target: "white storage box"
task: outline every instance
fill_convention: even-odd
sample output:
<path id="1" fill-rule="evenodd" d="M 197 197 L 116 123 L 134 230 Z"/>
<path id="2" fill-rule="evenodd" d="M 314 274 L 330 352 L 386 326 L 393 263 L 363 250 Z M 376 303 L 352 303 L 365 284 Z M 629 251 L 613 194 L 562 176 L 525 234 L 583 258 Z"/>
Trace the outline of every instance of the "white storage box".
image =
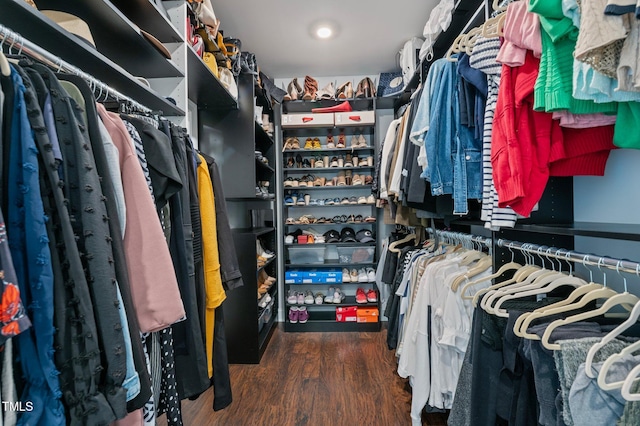
<path id="1" fill-rule="evenodd" d="M 375 124 L 375 111 L 353 111 L 349 112 L 335 113 L 335 127 L 356 126 L 360 126 L 371 125 Z"/>
<path id="2" fill-rule="evenodd" d="M 357 247 L 355 246 L 353 247 L 337 247 L 339 262 L 347 264 L 356 263 L 372 263 L 374 259 L 375 247 L 371 246 L 361 246 Z"/>
<path id="3" fill-rule="evenodd" d="M 298 247 L 288 247 L 289 259 L 292 264 L 323 264 L 325 259 L 325 247 L 313 247 L 313 245 L 301 245 Z"/>
<path id="4" fill-rule="evenodd" d="M 291 114 L 282 114 L 282 127 L 287 128 L 321 127 L 334 126 L 334 113 L 291 113 Z"/>

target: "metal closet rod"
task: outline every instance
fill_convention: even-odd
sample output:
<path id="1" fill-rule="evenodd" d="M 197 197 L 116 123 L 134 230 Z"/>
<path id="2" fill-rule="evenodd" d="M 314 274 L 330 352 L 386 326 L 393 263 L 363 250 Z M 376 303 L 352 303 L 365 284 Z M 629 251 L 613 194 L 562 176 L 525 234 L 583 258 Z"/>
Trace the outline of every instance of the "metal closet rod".
<path id="1" fill-rule="evenodd" d="M 101 94 L 104 92 L 106 98 L 110 95 L 118 101 L 125 100 L 129 102 L 138 109 L 144 112 L 152 113 L 151 109 L 123 94 L 97 79 L 49 52 L 3 25 L 0 25 L 0 49 L 5 42 L 10 44 L 10 50 L 14 49 L 18 49 L 19 54 L 23 53 L 57 71 L 77 75 L 89 82 L 94 91 L 99 89 Z"/>
<path id="2" fill-rule="evenodd" d="M 496 243 L 496 247 L 503 247 L 511 250 L 513 249 L 547 258 L 552 258 L 571 262 L 580 263 L 584 265 L 591 265 L 599 267 L 606 267 L 621 272 L 633 273 L 640 275 L 640 263 L 632 261 L 591 254 L 582 253 L 569 250 L 541 245 L 520 242 L 503 239 L 498 239 Z"/>
<path id="3" fill-rule="evenodd" d="M 460 232 L 440 230 L 435 230 L 432 228 L 428 228 L 426 229 L 430 234 L 434 233 L 440 237 L 462 242 L 474 242 L 485 246 L 491 249 L 493 241 L 492 238 L 484 237 L 476 235 Z"/>

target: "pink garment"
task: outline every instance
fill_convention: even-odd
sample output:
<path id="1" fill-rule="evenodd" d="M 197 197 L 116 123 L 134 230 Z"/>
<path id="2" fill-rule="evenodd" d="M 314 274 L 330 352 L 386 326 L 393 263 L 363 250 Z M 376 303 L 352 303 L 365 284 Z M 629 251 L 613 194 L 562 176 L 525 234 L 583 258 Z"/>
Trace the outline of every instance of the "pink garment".
<path id="1" fill-rule="evenodd" d="M 119 157 L 126 208 L 126 227 L 123 242 L 131 286 L 132 297 L 141 332 L 149 332 L 161 330 L 186 317 L 172 260 L 160 221 L 142 170 L 129 135 L 122 121 L 117 114 L 108 112 L 101 104 L 97 104 L 98 112 L 102 120 L 119 152 Z"/>
<path id="2" fill-rule="evenodd" d="M 506 13 L 504 28 L 504 40 L 497 57 L 497 62 L 513 67 L 524 65 L 525 59 L 526 51 L 531 50 L 537 59 L 541 56 L 542 50 L 540 28 L 540 22 L 537 15 L 528 11 L 528 1 L 517 1 L 509 4 Z"/>
<path id="3" fill-rule="evenodd" d="M 599 113 L 593 114 L 573 114 L 565 110 L 553 112 L 553 119 L 558 120 L 561 127 L 578 129 L 581 128 L 588 128 L 613 125 L 616 121 L 616 115 L 608 115 Z"/>
<path id="4" fill-rule="evenodd" d="M 143 409 L 142 408 L 129 413 L 125 418 L 124 418 L 111 423 L 110 426 L 144 426 L 145 424 L 142 413 Z"/>

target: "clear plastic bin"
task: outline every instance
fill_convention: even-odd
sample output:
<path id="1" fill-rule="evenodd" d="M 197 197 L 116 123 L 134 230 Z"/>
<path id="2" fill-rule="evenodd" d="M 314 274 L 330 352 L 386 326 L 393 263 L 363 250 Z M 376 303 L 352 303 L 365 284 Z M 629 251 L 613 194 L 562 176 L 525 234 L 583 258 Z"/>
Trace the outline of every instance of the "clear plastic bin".
<path id="1" fill-rule="evenodd" d="M 325 260 L 325 247 L 314 247 L 311 245 L 307 246 L 303 245 L 298 246 L 300 247 L 288 247 L 289 257 L 291 264 L 323 264 Z"/>
<path id="2" fill-rule="evenodd" d="M 353 247 L 337 247 L 339 263 L 351 264 L 356 263 L 372 263 L 374 260 L 375 247 L 369 246 L 355 246 Z"/>

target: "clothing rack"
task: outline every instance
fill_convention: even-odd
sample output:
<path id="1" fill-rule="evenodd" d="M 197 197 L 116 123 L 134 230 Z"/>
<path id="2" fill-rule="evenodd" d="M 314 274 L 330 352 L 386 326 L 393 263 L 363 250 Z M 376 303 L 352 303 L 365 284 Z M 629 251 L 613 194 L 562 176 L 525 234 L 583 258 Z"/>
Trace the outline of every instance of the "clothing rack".
<path id="1" fill-rule="evenodd" d="M 441 239 L 447 240 L 453 243 L 460 244 L 466 247 L 472 248 L 474 243 L 484 246 L 490 249 L 492 248 L 493 242 L 492 238 L 475 235 L 466 233 L 450 231 L 439 230 L 431 228 L 426 229 L 431 235 L 435 235 Z"/>
<path id="2" fill-rule="evenodd" d="M 79 76 L 87 81 L 94 92 L 99 91 L 97 98 L 103 101 L 110 97 L 119 101 L 127 101 L 138 110 L 145 113 L 152 113 L 152 110 L 129 97 L 112 88 L 108 85 L 47 51 L 19 34 L 0 24 L 0 51 L 5 42 L 10 43 L 9 50 L 10 54 L 14 48 L 18 49 L 18 55 L 25 54 L 34 59 L 56 70 L 56 72 L 64 72 Z"/>
<path id="3" fill-rule="evenodd" d="M 548 259 L 552 258 L 572 262 L 578 262 L 584 265 L 590 265 L 599 267 L 604 267 L 615 270 L 618 272 L 625 272 L 640 275 L 640 262 L 633 261 L 577 252 L 565 249 L 502 239 L 498 239 L 496 243 L 496 247 L 503 247 L 510 250 L 515 249 L 522 252 L 546 257 Z"/>

